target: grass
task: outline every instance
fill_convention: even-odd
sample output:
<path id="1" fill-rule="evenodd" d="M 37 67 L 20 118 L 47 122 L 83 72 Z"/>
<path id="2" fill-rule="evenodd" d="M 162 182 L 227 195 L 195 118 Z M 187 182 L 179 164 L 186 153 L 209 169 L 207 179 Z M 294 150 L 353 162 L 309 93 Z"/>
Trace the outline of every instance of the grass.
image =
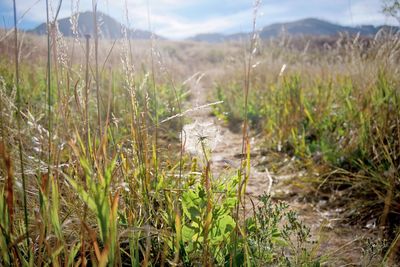
<path id="1" fill-rule="evenodd" d="M 345 216 L 354 224 L 362 224 L 373 218 L 383 230 L 382 234 L 390 240 L 397 239 L 398 233 L 400 185 L 399 180 L 399 119 L 399 63 L 400 40 L 398 35 L 381 32 L 372 39 L 362 39 L 358 37 L 343 36 L 330 46 L 315 46 L 307 51 L 319 40 L 310 40 L 306 44 L 301 38 L 289 40 L 284 36 L 279 40 L 264 44 L 263 49 L 254 60 L 260 62 L 255 71 L 252 82 L 252 92 L 249 99 L 249 118 L 253 126 L 265 135 L 265 147 L 301 158 L 309 172 L 307 182 L 313 186 L 316 199 L 326 193 L 331 195 L 340 194 L 336 202 L 330 205 L 346 208 Z M 216 99 L 224 101 L 224 104 L 215 108 L 215 114 L 233 124 L 241 121 L 240 114 L 244 99 L 240 95 L 240 85 L 242 78 L 240 72 L 226 73 L 216 87 Z M 395 249 L 390 251 L 392 258 L 396 254 Z M 317 177 L 313 173 L 320 173 Z"/>
<path id="2" fill-rule="evenodd" d="M 63 266 L 180 265 L 221 265 L 238 266 L 318 264 L 321 258 L 310 250 L 309 231 L 283 203 L 274 204 L 267 195 L 259 199 L 264 205 L 250 219 L 240 212 L 244 202 L 244 194 L 249 174 L 249 146 L 247 127 L 243 127 L 243 150 L 247 155 L 236 174 L 223 180 L 213 177 L 206 145 L 201 138 L 202 150 L 197 159 L 191 159 L 183 153 L 183 139 L 179 137 L 185 120 L 180 115 L 177 120 L 168 118 L 184 112 L 182 106 L 188 94 L 182 80 L 188 72 L 176 69 L 175 61 L 167 65 L 153 44 L 148 58 L 139 56 L 147 53 L 134 52 L 132 42 L 126 39 L 115 43 L 87 38 L 65 39 L 57 35 L 56 28 L 51 28 L 45 45 L 40 37 L 17 38 L 24 35 L 16 30 L 14 38 L 4 38 L 0 44 L 2 50 L 13 50 L 16 55 L 15 59 L 1 53 L 0 82 L 0 115 L 1 120 L 0 169 L 0 255 L 0 265 L 40 266 L 45 265 Z M 249 49 L 247 65 L 245 98 L 249 97 L 253 49 Z M 9 64 L 16 64 L 16 71 L 9 71 Z M 215 64 L 213 52 L 209 63 Z M 148 44 L 137 42 L 142 49 Z M 38 53 L 28 52 L 34 46 Z"/>

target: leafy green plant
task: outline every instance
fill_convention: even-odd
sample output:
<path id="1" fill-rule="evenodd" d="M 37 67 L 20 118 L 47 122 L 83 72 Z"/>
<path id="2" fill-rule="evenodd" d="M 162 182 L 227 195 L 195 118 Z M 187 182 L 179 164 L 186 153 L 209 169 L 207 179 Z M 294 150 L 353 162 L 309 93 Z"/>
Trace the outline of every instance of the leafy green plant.
<path id="1" fill-rule="evenodd" d="M 315 253 L 310 240 L 310 231 L 297 217 L 296 213 L 288 209 L 288 205 L 282 202 L 277 203 L 273 203 L 270 196 L 263 194 L 260 198 L 260 205 L 252 218 L 247 219 L 248 235 L 254 259 L 254 264 L 259 266 L 264 265 L 277 265 L 300 266 L 317 266 L 321 263 L 319 258 Z"/>
<path id="2" fill-rule="evenodd" d="M 212 203 L 209 204 L 207 194 L 206 188 L 198 184 L 193 190 L 188 190 L 182 194 L 183 223 L 182 230 L 182 240 L 186 253 L 194 260 L 199 257 L 198 252 L 204 249 L 204 244 L 207 240 L 213 264 L 222 265 L 226 264 L 226 259 L 229 254 L 228 246 L 232 241 L 232 235 L 236 227 L 236 223 L 233 217 L 233 211 L 237 201 L 234 189 L 237 182 L 237 178 L 233 178 L 224 188 L 222 184 L 212 189 L 211 195 Z M 204 235 L 207 227 L 209 227 L 207 236 Z M 209 226 L 205 225 L 206 222 Z M 211 205 L 210 209 L 208 205 Z"/>

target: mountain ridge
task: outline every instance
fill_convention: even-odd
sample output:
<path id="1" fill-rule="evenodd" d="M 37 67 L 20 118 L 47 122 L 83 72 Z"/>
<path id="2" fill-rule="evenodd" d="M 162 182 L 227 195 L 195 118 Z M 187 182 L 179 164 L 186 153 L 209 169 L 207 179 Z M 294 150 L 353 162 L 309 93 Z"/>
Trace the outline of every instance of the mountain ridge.
<path id="1" fill-rule="evenodd" d="M 377 26 L 369 25 L 362 25 L 354 27 L 350 26 L 345 26 L 320 19 L 314 18 L 306 18 L 290 22 L 275 23 L 265 26 L 262 29 L 259 33 L 261 39 L 268 39 L 277 37 L 282 34 L 286 34 L 294 36 L 334 36 L 345 32 L 351 34 L 356 34 L 360 33 L 361 36 L 373 36 L 378 32 L 383 29 L 398 31 L 400 27 L 384 25 Z M 205 42 L 215 43 L 223 41 L 228 41 L 242 39 L 248 37 L 251 33 L 238 33 L 225 35 L 216 33 L 209 33 L 205 34 L 200 34 L 187 38 L 187 40 Z"/>

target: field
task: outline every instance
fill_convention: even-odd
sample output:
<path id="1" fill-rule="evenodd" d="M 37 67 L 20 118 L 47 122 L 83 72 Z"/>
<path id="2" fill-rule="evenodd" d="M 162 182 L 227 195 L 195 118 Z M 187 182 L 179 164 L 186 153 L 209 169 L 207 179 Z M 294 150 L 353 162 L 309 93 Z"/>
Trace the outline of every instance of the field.
<path id="1" fill-rule="evenodd" d="M 95 38 L 63 38 L 54 27 L 48 36 L 36 36 L 21 32 L 0 31 L 0 265 L 31 266 L 215 266 L 395 266 L 399 256 L 400 240 L 400 39 L 399 35 L 381 31 L 373 38 L 343 35 L 330 39 L 282 36 L 272 40 L 259 40 L 256 35 L 248 40 L 215 44 L 185 41 L 145 40 L 106 40 Z"/>

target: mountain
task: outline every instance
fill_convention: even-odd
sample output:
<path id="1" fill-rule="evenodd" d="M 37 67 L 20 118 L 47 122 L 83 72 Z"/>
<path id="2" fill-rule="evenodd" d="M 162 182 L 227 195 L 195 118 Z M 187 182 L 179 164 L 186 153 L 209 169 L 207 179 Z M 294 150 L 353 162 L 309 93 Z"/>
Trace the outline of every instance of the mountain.
<path id="1" fill-rule="evenodd" d="M 229 41 L 234 41 L 243 39 L 249 37 L 249 33 L 237 33 L 229 35 L 227 35 L 216 33 L 206 33 L 204 34 L 199 34 L 192 37 L 187 38 L 186 40 L 198 42 L 217 43 L 219 43 Z"/>
<path id="2" fill-rule="evenodd" d="M 266 26 L 260 31 L 260 37 L 263 39 L 268 39 L 277 37 L 283 33 L 295 36 L 335 36 L 342 32 L 346 32 L 350 34 L 359 34 L 363 36 L 372 36 L 382 29 L 397 31 L 399 31 L 399 27 L 389 26 L 385 25 L 381 26 L 365 25 L 357 27 L 344 26 L 313 18 L 304 19 L 285 23 L 277 23 Z M 238 40 L 247 36 L 249 36 L 249 33 L 243 33 L 241 34 L 226 35 L 218 34 L 201 34 L 190 38 L 188 40 L 208 42 L 216 42 L 219 40 L 223 41 L 232 40 Z M 217 38 L 210 38 L 212 37 L 219 37 Z"/>
<path id="3" fill-rule="evenodd" d="M 97 12 L 97 23 L 99 26 L 99 37 L 107 39 L 118 39 L 124 37 L 122 32 L 123 28 L 122 24 L 117 21 L 113 18 L 101 12 Z M 80 37 L 84 36 L 86 34 L 94 35 L 94 27 L 93 12 L 88 11 L 86 12 L 80 12 L 73 17 L 78 17 L 77 30 Z M 66 18 L 60 19 L 58 21 L 59 30 L 63 35 L 68 37 L 73 36 L 71 20 L 71 16 Z M 148 31 L 127 29 L 127 37 L 134 39 L 151 39 L 152 33 Z M 41 35 L 47 34 L 47 30 L 46 23 L 43 23 L 33 29 L 28 31 L 29 32 Z M 153 36 L 158 39 L 163 39 L 161 36 Z"/>
<path id="4" fill-rule="evenodd" d="M 188 38 L 188 40 L 193 41 L 201 42 L 216 43 L 223 42 L 228 40 L 229 36 L 227 35 L 216 33 L 206 33 L 204 34 L 199 34 L 195 36 Z"/>
<path id="5" fill-rule="evenodd" d="M 371 25 L 364 25 L 357 27 L 343 26 L 325 21 L 313 18 L 304 19 L 292 22 L 284 23 L 276 23 L 265 27 L 261 30 L 260 35 L 261 38 L 266 39 L 277 36 L 283 32 L 292 35 L 317 36 L 332 36 L 342 33 L 346 32 L 350 34 L 356 34 L 360 33 L 360 35 L 365 36 L 369 36 L 374 35 L 384 26 L 380 26 L 376 27 Z"/>

